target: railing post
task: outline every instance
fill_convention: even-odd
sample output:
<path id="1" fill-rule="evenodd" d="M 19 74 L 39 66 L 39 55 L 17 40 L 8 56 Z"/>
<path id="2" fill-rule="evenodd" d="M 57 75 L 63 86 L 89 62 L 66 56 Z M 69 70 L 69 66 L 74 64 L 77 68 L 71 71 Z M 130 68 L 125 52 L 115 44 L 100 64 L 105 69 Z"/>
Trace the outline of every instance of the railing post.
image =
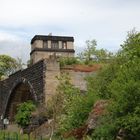
<path id="1" fill-rule="evenodd" d="M 28 140 L 30 140 L 30 132 L 28 135 Z"/>
<path id="2" fill-rule="evenodd" d="M 4 131 L 3 138 L 5 140 L 5 133 Z"/>
<path id="3" fill-rule="evenodd" d="M 10 133 L 8 132 L 7 136 L 8 140 L 10 140 Z"/>
<path id="4" fill-rule="evenodd" d="M 15 131 L 15 140 L 18 140 L 18 135 Z"/>

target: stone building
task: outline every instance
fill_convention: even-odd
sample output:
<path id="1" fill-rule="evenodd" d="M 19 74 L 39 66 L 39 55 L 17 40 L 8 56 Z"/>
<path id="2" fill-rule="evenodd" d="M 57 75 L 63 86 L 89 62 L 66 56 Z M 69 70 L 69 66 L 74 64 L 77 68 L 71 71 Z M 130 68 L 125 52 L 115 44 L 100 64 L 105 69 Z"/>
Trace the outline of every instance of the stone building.
<path id="1" fill-rule="evenodd" d="M 2 81 L 0 81 L 0 116 L 8 117 L 10 121 L 14 121 L 14 116 L 16 112 L 17 105 L 28 100 L 33 100 L 33 101 L 38 103 L 39 104 L 46 104 L 49 98 L 50 98 L 55 94 L 58 83 L 56 76 L 58 76 L 65 72 L 69 73 L 70 77 L 71 77 L 71 81 L 74 85 L 82 90 L 86 90 L 86 83 L 84 79 L 86 75 L 92 73 L 92 70 L 87 72 L 82 71 L 73 69 L 64 69 L 60 68 L 59 62 L 56 58 L 61 56 L 62 57 L 73 57 L 74 55 L 74 37 L 56 36 L 48 35 L 50 36 L 39 35 L 35 35 L 31 41 L 31 54 L 30 52 L 31 59 L 33 64 L 29 67 L 27 69 L 21 70 L 11 75 L 6 79 Z"/>
<path id="2" fill-rule="evenodd" d="M 74 57 L 74 44 L 73 46 L 74 39 L 73 37 L 59 36 L 54 36 L 50 35 L 46 36 L 42 35 L 36 35 L 36 37 L 35 35 L 31 41 L 31 51 L 30 56 L 31 54 L 31 60 L 33 64 L 42 59 L 48 58 L 46 59 L 50 58 L 49 57 L 54 55 L 54 54 L 58 57 Z"/>

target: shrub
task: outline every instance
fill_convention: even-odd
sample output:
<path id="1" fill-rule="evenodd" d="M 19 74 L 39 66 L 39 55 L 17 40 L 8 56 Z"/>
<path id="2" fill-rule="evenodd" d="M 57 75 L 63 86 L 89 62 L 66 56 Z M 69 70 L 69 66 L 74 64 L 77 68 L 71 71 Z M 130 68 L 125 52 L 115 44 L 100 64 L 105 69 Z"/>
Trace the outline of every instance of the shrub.
<path id="1" fill-rule="evenodd" d="M 69 57 L 67 58 L 61 58 L 59 59 L 60 63 L 60 66 L 63 67 L 67 65 L 79 64 L 78 63 L 80 62 L 76 59 L 78 58 L 73 57 Z"/>
<path id="2" fill-rule="evenodd" d="M 32 101 L 26 101 L 28 102 L 21 103 L 18 108 L 17 111 L 17 115 L 16 113 L 15 120 L 17 124 L 18 122 L 18 126 L 19 125 L 23 128 L 29 125 L 30 121 L 30 119 L 32 111 L 36 110 L 35 109 L 35 106 Z"/>

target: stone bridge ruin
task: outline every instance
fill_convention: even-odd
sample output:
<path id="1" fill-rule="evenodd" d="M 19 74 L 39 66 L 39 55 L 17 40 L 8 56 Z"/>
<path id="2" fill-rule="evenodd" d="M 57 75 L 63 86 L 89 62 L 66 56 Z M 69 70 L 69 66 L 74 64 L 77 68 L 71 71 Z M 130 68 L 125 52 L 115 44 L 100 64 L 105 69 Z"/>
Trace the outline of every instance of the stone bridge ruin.
<path id="1" fill-rule="evenodd" d="M 15 116 L 18 104 L 22 103 L 28 100 L 32 100 L 37 103 L 40 104 L 45 104 L 50 97 L 55 94 L 56 87 L 58 83 L 56 76 L 60 75 L 62 71 L 63 72 L 67 72 L 70 74 L 72 81 L 73 84 L 78 87 L 82 90 L 86 90 L 86 84 L 84 80 L 85 75 L 89 74 L 91 72 L 82 72 L 66 69 L 65 70 L 60 68 L 59 63 L 57 60 L 57 57 L 73 57 L 74 55 L 74 45 L 73 47 L 74 38 L 72 37 L 52 36 L 48 36 L 36 35 L 31 41 L 31 53 L 30 53 L 32 65 L 29 67 L 23 70 L 18 71 L 15 73 L 11 75 L 6 79 L 2 81 L 0 81 L 0 116 L 8 117 L 11 122 L 14 120 L 14 116 Z"/>

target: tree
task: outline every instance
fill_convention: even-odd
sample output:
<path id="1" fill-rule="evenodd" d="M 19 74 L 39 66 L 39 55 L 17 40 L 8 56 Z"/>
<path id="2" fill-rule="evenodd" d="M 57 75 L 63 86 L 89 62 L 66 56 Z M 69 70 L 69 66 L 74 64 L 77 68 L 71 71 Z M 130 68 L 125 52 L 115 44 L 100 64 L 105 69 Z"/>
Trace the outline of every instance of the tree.
<path id="1" fill-rule="evenodd" d="M 122 50 L 121 54 L 117 57 L 121 57 L 126 60 L 121 66 L 116 78 L 113 80 L 109 87 L 111 92 L 112 92 L 113 104 L 111 110 L 112 108 L 114 114 L 116 118 L 116 125 L 117 125 L 121 128 L 122 128 L 126 131 L 128 139 L 132 138 L 137 140 L 140 139 L 140 133 L 139 135 L 140 127 L 140 105 L 139 107 L 140 99 L 140 60 L 140 33 L 134 32 L 129 32 L 126 40 L 122 46 Z"/>
<path id="2" fill-rule="evenodd" d="M 93 39 L 94 40 L 89 41 L 91 40 L 87 40 L 86 43 L 86 47 L 87 47 L 84 52 L 84 56 L 85 56 L 87 62 L 89 62 L 90 61 L 92 56 L 95 55 L 96 55 L 96 51 L 97 41 Z"/>
<path id="3" fill-rule="evenodd" d="M 17 58 L 17 59 L 11 57 L 7 55 L 0 55 L 0 80 L 2 80 L 4 76 L 5 77 L 6 77 L 15 72 L 19 70 L 24 69 L 22 68 L 26 65 L 22 62 L 22 59 L 21 58 Z"/>
<path id="4" fill-rule="evenodd" d="M 110 52 L 105 49 L 98 49 L 100 50 L 96 50 L 96 57 L 98 61 L 105 61 L 112 58 L 113 57 L 113 53 Z"/>
<path id="5" fill-rule="evenodd" d="M 7 55 L 0 55 L 0 81 L 2 77 L 3 76 L 7 76 L 11 74 L 16 71 L 17 67 L 17 63 L 15 59 Z"/>
<path id="6" fill-rule="evenodd" d="M 63 133 L 73 129 L 79 127 L 87 120 L 89 113 L 91 110 L 96 99 L 94 95 L 94 94 L 87 92 L 89 93 L 81 93 L 79 89 L 74 86 L 70 83 L 70 78 L 68 74 L 66 72 L 59 77 L 57 77 L 59 81 L 59 84 L 57 88 L 57 92 L 51 99 L 47 106 L 48 114 L 48 115 L 52 114 L 51 117 L 53 118 L 54 122 L 54 127 L 57 131 L 59 133 L 63 134 Z"/>
<path id="7" fill-rule="evenodd" d="M 108 114 L 101 119 L 101 123 L 98 127 L 94 132 L 93 134 L 93 138 L 104 139 L 108 139 L 112 140 L 116 139 L 117 133 L 118 135 L 119 130 L 123 131 L 124 135 L 124 139 L 132 139 L 139 140 L 140 138 L 140 133 L 139 135 L 140 129 L 140 33 L 132 31 L 133 32 L 129 32 L 126 40 L 122 46 L 122 50 L 118 52 L 117 56 L 115 60 L 116 69 L 113 70 L 114 75 L 109 81 L 105 87 L 105 90 L 101 90 L 105 93 L 109 92 L 109 96 L 110 104 L 108 110 Z M 101 86 L 100 88 L 96 87 L 96 89 L 102 89 L 103 86 L 104 88 L 104 83 L 103 85 L 101 80 L 100 83 L 96 86 Z M 106 77 L 107 82 L 108 80 L 108 74 L 105 73 L 103 80 Z M 111 66 L 108 67 L 111 68 Z"/>
<path id="8" fill-rule="evenodd" d="M 112 59 L 114 55 L 112 55 L 114 54 L 110 52 L 105 49 L 101 48 L 103 49 L 98 49 L 96 48 L 97 44 L 96 40 L 94 38 L 93 40 L 89 41 L 91 40 L 87 40 L 86 43 L 86 49 L 82 52 L 78 54 L 80 60 L 84 59 L 87 61 L 84 61 L 88 64 L 90 64 L 88 63 L 92 61 L 95 60 L 93 61 L 105 62 L 110 59 Z"/>

